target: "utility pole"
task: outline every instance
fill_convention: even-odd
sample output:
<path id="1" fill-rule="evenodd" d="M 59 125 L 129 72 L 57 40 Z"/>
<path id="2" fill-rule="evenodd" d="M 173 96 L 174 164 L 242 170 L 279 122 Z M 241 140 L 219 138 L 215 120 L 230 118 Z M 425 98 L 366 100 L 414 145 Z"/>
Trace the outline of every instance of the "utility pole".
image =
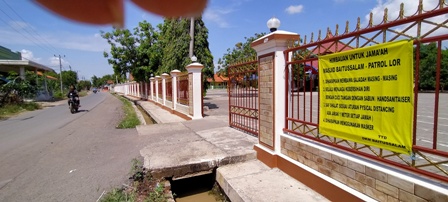
<path id="1" fill-rule="evenodd" d="M 63 94 L 62 78 L 62 66 L 61 59 L 61 55 L 58 55 L 59 59 L 60 69 L 60 86 L 61 94 Z M 56 55 L 53 56 L 58 57 Z M 65 55 L 64 56 L 65 58 Z"/>
<path id="2" fill-rule="evenodd" d="M 194 17 L 191 17 L 190 22 L 190 39 L 191 37 L 190 41 L 189 52 L 189 57 L 192 58 L 193 54 L 194 38 L 194 21 L 195 21 Z"/>

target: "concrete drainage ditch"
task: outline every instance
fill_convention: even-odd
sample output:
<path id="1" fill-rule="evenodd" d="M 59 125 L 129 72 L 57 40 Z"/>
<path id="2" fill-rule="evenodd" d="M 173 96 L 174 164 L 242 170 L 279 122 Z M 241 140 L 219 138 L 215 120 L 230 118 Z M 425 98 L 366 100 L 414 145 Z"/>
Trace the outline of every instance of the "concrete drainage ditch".
<path id="1" fill-rule="evenodd" d="M 221 189 L 216 181 L 216 174 L 215 169 L 211 172 L 204 172 L 198 175 L 185 176 L 181 178 L 172 178 L 166 179 L 165 189 L 171 190 L 172 196 L 168 197 L 177 202 L 195 202 L 199 201 L 204 202 L 225 202 L 230 201 Z M 145 125 L 158 124 L 137 102 L 133 102 L 135 109 L 140 120 Z"/>

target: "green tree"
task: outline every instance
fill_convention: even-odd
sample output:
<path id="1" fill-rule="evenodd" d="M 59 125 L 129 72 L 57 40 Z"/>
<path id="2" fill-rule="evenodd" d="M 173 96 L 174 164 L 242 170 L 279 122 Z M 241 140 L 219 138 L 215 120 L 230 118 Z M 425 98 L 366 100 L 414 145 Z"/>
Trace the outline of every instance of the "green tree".
<path id="1" fill-rule="evenodd" d="M 77 83 L 77 73 L 74 71 L 62 71 L 62 80 L 63 86 L 68 87 L 71 85 L 75 85 L 76 87 Z"/>
<path id="2" fill-rule="evenodd" d="M 436 86 L 436 76 L 437 54 L 437 47 L 436 43 L 431 43 L 426 45 L 422 44 L 420 47 L 420 51 L 419 80 L 419 90 L 434 90 Z M 440 73 L 440 89 L 443 91 L 448 84 L 448 51 L 445 47 L 445 50 L 442 50 L 441 70 Z"/>
<path id="3" fill-rule="evenodd" d="M 190 23 L 189 19 L 177 18 L 179 19 L 165 19 L 162 24 L 157 25 L 158 30 L 152 27 L 151 24 L 145 21 L 139 23 L 139 26 L 135 28 L 133 33 L 126 29 L 115 29 L 111 32 L 101 32 L 102 37 L 111 45 L 110 53 L 104 52 L 104 57 L 108 59 L 108 63 L 112 65 L 114 72 L 120 79 L 128 73 L 131 73 L 136 81 L 148 81 L 151 74 L 156 74 L 169 73 L 175 69 L 182 71 L 186 71 L 185 67 L 192 62 L 189 56 L 190 28 Z M 207 77 L 212 77 L 214 68 L 213 57 L 209 49 L 208 36 L 208 30 L 201 18 L 197 18 L 194 22 L 195 29 L 194 40 L 194 55 L 198 58 L 198 62 L 204 65 L 203 73 L 205 82 Z"/>
<path id="4" fill-rule="evenodd" d="M 91 82 L 92 80 L 92 84 L 94 87 L 98 87 L 102 85 L 101 84 L 100 78 L 98 78 L 95 74 L 93 77 L 92 75 Z"/>
<path id="5" fill-rule="evenodd" d="M 140 45 L 137 48 L 137 57 L 140 58 L 136 61 L 137 63 L 137 68 L 132 69 L 131 73 L 136 81 L 149 81 L 150 75 L 155 73 L 161 64 L 161 57 L 162 55 L 160 45 L 158 42 L 159 34 L 152 26 L 149 22 L 144 21 L 140 22 L 138 27 L 134 28 L 134 34 L 136 38 L 136 42 Z"/>
<path id="6" fill-rule="evenodd" d="M 90 81 L 86 80 L 82 80 L 78 82 L 78 86 L 77 89 L 80 90 L 90 90 L 91 86 L 92 86 Z"/>
<path id="7" fill-rule="evenodd" d="M 192 62 L 189 56 L 190 32 L 190 19 L 184 19 L 181 18 L 177 19 L 165 19 L 163 24 L 159 24 L 160 34 L 159 41 L 162 48 L 163 55 L 162 58 L 162 66 L 157 70 L 157 74 L 168 73 L 175 69 L 182 71 L 186 71 L 186 66 Z M 208 30 L 201 17 L 195 19 L 194 24 L 194 38 L 193 53 L 197 58 L 199 63 L 205 66 L 202 71 L 203 77 L 204 91 L 208 88 L 207 78 L 213 77 L 214 70 L 213 57 L 209 48 L 208 37 Z"/>
<path id="8" fill-rule="evenodd" d="M 106 75 L 105 75 L 102 77 L 101 78 L 102 85 L 106 85 L 109 80 L 115 81 L 115 76 L 110 74 Z"/>
<path id="9" fill-rule="evenodd" d="M 197 56 L 199 62 L 204 65 L 204 68 L 202 69 L 203 77 L 202 76 L 203 82 L 203 88 L 205 92 L 208 89 L 209 85 L 207 78 L 213 78 L 214 72 L 214 68 L 213 57 L 209 48 L 208 35 L 208 30 L 205 25 L 201 18 L 199 18 L 195 20 L 194 43 L 194 47 L 193 51 L 195 56 Z"/>
<path id="10" fill-rule="evenodd" d="M 0 93 L 1 97 L 0 102 L 0 106 L 3 106 L 8 103 L 17 103 L 22 102 L 24 97 L 34 97 L 36 94 L 38 89 L 35 82 L 37 75 L 28 71 L 25 78 L 20 77 L 16 72 L 10 72 L 7 77 L 8 82 L 4 84 L 0 85 Z"/>
<path id="11" fill-rule="evenodd" d="M 134 28 L 134 33 L 127 29 L 115 29 L 111 32 L 107 32 L 101 31 L 101 36 L 110 44 L 111 48 L 110 53 L 105 52 L 103 53 L 104 57 L 108 59 L 108 63 L 112 65 L 115 74 L 121 78 L 129 73 L 133 75 L 135 80 L 140 81 L 148 81 L 151 73 L 155 72 L 160 65 L 160 60 L 161 56 L 160 49 L 157 43 L 158 37 L 158 33 L 147 20 L 139 23 L 138 27 Z"/>
<path id="12" fill-rule="evenodd" d="M 248 37 L 244 37 L 245 41 L 246 42 L 238 42 L 232 49 L 228 48 L 226 53 L 224 54 L 222 58 L 219 58 L 218 63 L 219 67 L 218 74 L 222 75 L 227 76 L 227 69 L 229 65 L 245 60 L 253 58 L 256 58 L 256 52 L 255 50 L 251 48 L 251 43 L 257 39 L 267 34 L 265 33 L 255 33 L 254 36 Z"/>
<path id="13" fill-rule="evenodd" d="M 160 30 L 160 45 L 162 48 L 162 64 L 156 73 L 158 74 L 167 73 L 175 69 L 182 71 L 186 71 L 185 67 L 192 62 L 189 56 L 189 43 L 190 39 L 189 32 L 189 20 L 180 18 L 178 19 L 165 19 L 163 24 L 159 24 L 158 27 Z"/>
<path id="14" fill-rule="evenodd" d="M 92 86 L 97 87 L 99 87 L 107 84 L 107 81 L 111 80 L 115 83 L 117 79 L 119 83 L 120 82 L 123 82 L 124 80 L 116 75 L 110 74 L 99 77 L 98 77 L 94 75 L 91 79 L 92 81 Z"/>
<path id="15" fill-rule="evenodd" d="M 59 90 L 58 89 L 60 90 L 60 87 L 59 74 L 58 74 L 54 72 L 47 72 L 43 74 L 49 76 L 56 78 L 58 80 L 46 79 L 46 80 L 48 91 L 54 94 L 55 93 Z M 43 79 L 38 82 L 44 82 Z"/>
<path id="16" fill-rule="evenodd" d="M 103 54 L 105 58 L 107 58 L 109 64 L 112 65 L 114 72 L 119 75 L 125 75 L 137 66 L 136 60 L 138 59 L 137 56 L 136 40 L 132 33 L 127 29 L 120 29 L 114 28 L 113 32 L 107 32 L 101 31 L 101 36 L 110 44 L 111 48 L 110 53 L 105 51 Z"/>

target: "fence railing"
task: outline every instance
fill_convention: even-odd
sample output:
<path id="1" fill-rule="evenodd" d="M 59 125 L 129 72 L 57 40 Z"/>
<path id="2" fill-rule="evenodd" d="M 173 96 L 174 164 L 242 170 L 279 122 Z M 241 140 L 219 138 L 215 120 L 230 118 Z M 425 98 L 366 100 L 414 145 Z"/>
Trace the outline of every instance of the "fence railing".
<path id="1" fill-rule="evenodd" d="M 257 136 L 259 130 L 258 121 L 259 117 L 258 112 L 259 107 L 258 98 L 259 94 L 258 87 L 258 61 L 254 60 L 255 61 L 245 62 L 240 64 L 230 65 L 228 68 L 228 75 L 229 79 L 228 84 L 229 106 L 229 125 Z"/>
<path id="2" fill-rule="evenodd" d="M 189 104 L 189 79 L 188 74 L 184 74 L 179 76 L 178 75 L 177 86 L 177 96 L 178 94 L 177 100 L 178 98 L 177 102 L 180 104 L 188 106 Z"/>
<path id="3" fill-rule="evenodd" d="M 159 79 L 157 87 L 158 89 L 158 95 L 159 99 L 162 99 L 163 95 L 162 92 L 163 94 L 162 81 L 160 80 Z"/>
<path id="4" fill-rule="evenodd" d="M 292 134 L 311 139 L 348 151 L 389 164 L 448 182 L 448 148 L 446 144 L 448 137 L 445 129 L 448 124 L 446 117 L 448 105 L 443 101 L 448 99 L 441 91 L 445 90 L 445 82 L 448 78 L 447 70 L 446 59 L 442 59 L 442 55 L 447 52 L 448 34 L 442 34 L 448 31 L 446 16 L 448 12 L 448 8 L 441 0 L 439 5 L 433 9 L 425 12 L 420 5 L 415 15 L 404 16 L 403 8 L 396 20 L 389 21 L 386 11 L 382 23 L 373 26 L 372 17 L 366 28 L 361 29 L 359 18 L 355 30 L 350 32 L 348 26 L 348 22 L 344 33 L 340 34 L 336 27 L 334 36 L 329 29 L 323 38 L 319 32 L 316 42 L 312 36 L 308 41 L 306 37 L 299 40 L 297 45 L 285 51 L 285 56 L 289 57 L 286 62 L 287 67 L 286 76 L 290 80 L 285 83 L 286 95 L 286 122 L 284 130 Z M 406 135 L 412 135 L 413 143 L 411 155 L 402 154 L 379 148 L 325 135 L 319 133 L 319 90 L 317 69 L 312 68 L 318 66 L 317 56 L 349 50 L 387 42 L 397 41 L 404 39 L 414 41 L 414 72 L 415 76 L 414 87 L 414 106 L 413 129 L 412 134 L 402 134 Z M 425 83 L 426 92 L 419 91 Z M 390 88 L 398 88 L 398 86 L 390 86 Z"/>
<path id="5" fill-rule="evenodd" d="M 172 78 L 167 78 L 166 81 L 166 100 L 171 101 L 172 101 L 173 94 L 172 91 Z"/>
<path id="6" fill-rule="evenodd" d="M 143 100 L 148 100 L 153 102 L 160 106 L 164 106 L 166 109 L 170 109 L 172 113 L 184 114 L 184 116 L 193 119 L 202 118 L 202 91 L 201 74 L 202 65 L 198 63 L 195 63 L 186 67 L 189 72 L 182 73 L 177 70 L 172 70 L 171 75 L 167 74 L 163 74 L 160 76 L 152 77 L 149 82 L 130 82 L 122 84 L 118 84 L 113 87 L 114 92 L 139 98 Z M 191 100 L 199 100 L 194 102 Z"/>

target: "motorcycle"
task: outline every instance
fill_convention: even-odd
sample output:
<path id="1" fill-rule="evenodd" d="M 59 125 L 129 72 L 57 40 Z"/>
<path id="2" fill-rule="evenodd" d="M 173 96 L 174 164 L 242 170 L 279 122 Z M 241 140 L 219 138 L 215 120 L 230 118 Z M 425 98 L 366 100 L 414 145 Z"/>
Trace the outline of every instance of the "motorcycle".
<path id="1" fill-rule="evenodd" d="M 69 95 L 69 108 L 71 113 L 74 114 L 76 112 L 78 112 L 79 106 L 79 97 L 74 95 L 75 94 L 71 93 Z"/>

